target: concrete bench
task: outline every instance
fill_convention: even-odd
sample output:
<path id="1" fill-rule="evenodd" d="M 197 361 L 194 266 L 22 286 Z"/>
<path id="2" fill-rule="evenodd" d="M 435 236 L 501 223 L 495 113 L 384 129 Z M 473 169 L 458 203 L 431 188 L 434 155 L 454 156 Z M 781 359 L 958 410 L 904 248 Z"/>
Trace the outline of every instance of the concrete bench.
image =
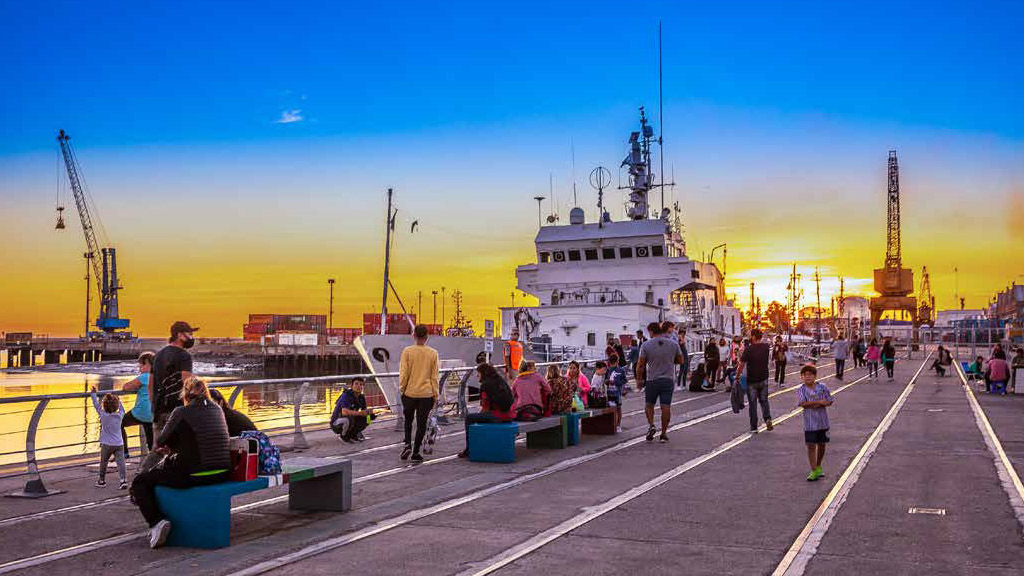
<path id="1" fill-rule="evenodd" d="M 529 422 L 485 423 L 473 424 L 469 425 L 469 460 L 475 462 L 511 463 L 515 461 L 515 439 L 518 434 L 526 433 L 527 448 L 565 448 L 568 444 L 566 417 L 562 415 L 557 415 Z"/>
<path id="2" fill-rule="evenodd" d="M 586 434 L 612 435 L 616 433 L 615 426 L 615 408 L 595 408 L 570 413 L 565 415 L 567 421 L 569 445 L 579 445 L 581 433 Z"/>
<path id="3" fill-rule="evenodd" d="M 282 462 L 282 474 L 273 476 L 260 476 L 250 481 L 233 481 L 182 489 L 160 486 L 156 487 L 156 497 L 161 510 L 172 524 L 172 529 L 166 545 L 211 549 L 227 547 L 230 543 L 230 522 L 231 498 L 236 495 L 257 491 L 287 484 L 289 488 L 289 508 L 294 510 L 343 512 L 351 509 L 352 487 L 352 469 L 350 460 L 337 460 L 303 457 Z"/>

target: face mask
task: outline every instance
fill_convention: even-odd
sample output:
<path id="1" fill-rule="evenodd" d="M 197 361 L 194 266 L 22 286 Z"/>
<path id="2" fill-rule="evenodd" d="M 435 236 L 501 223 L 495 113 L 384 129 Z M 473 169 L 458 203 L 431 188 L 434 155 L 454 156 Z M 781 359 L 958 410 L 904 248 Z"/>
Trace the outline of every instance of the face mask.
<path id="1" fill-rule="evenodd" d="M 188 336 L 184 341 L 181 346 L 185 349 L 189 349 L 193 347 L 195 343 L 194 337 Z"/>

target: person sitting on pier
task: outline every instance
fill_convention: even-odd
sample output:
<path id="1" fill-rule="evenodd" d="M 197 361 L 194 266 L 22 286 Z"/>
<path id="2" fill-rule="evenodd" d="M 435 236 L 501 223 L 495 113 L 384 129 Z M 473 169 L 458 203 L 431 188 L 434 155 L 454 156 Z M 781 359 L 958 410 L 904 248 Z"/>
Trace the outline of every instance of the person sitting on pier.
<path id="1" fill-rule="evenodd" d="M 210 389 L 210 397 L 223 411 L 228 428 L 230 437 L 236 437 L 245 431 L 258 431 L 258 428 L 249 417 L 239 411 L 235 410 L 229 405 L 220 391 L 216 389 Z"/>
<path id="2" fill-rule="evenodd" d="M 152 450 L 153 440 L 153 427 L 152 423 L 153 417 L 149 395 L 150 373 L 155 353 L 148 351 L 140 354 L 138 358 L 139 376 L 123 385 L 123 390 L 136 392 L 135 402 L 131 411 L 126 413 L 121 423 L 121 430 L 125 460 L 129 458 L 127 427 L 137 425 L 142 427 L 145 435 L 146 450 Z"/>
<path id="3" fill-rule="evenodd" d="M 163 456 L 157 465 L 136 475 L 131 486 L 132 498 L 150 527 L 150 548 L 156 548 L 164 545 L 172 527 L 159 508 L 156 497 L 156 485 L 163 485 L 180 488 L 219 483 L 229 479 L 231 463 L 229 434 L 223 410 L 212 401 L 207 384 L 191 375 L 183 383 L 180 394 L 183 404 L 172 411 L 156 439 L 154 452 Z"/>
<path id="4" fill-rule="evenodd" d="M 935 370 L 938 376 L 943 377 L 952 364 L 952 358 L 949 352 L 942 345 L 938 345 L 937 356 L 930 368 Z"/>
<path id="5" fill-rule="evenodd" d="M 557 365 L 549 365 L 547 369 L 546 376 L 547 382 L 551 388 L 551 393 L 549 410 L 551 414 L 561 414 L 571 412 L 572 409 L 573 399 L 577 392 L 577 387 L 575 382 L 571 381 L 561 374 L 560 370 Z"/>
<path id="6" fill-rule="evenodd" d="M 1005 358 L 1005 353 L 1001 356 L 994 355 L 989 359 L 985 375 L 987 381 L 989 385 L 989 392 L 1006 395 L 1010 375 L 1009 366 Z"/>
<path id="7" fill-rule="evenodd" d="M 352 380 L 351 386 L 344 391 L 338 399 L 330 420 L 331 429 L 346 443 L 366 440 L 362 433 L 374 416 L 372 410 L 368 410 L 364 393 L 365 385 L 365 378 L 357 377 Z"/>
<path id="8" fill-rule="evenodd" d="M 528 360 L 523 360 L 519 368 L 519 374 L 512 386 L 514 401 L 512 409 L 518 420 L 535 420 L 543 417 L 547 410 L 551 388 L 545 379 L 536 373 L 536 365 L 534 361 Z"/>
<path id="9" fill-rule="evenodd" d="M 469 458 L 469 425 L 479 423 L 496 423 L 513 421 L 515 413 L 512 408 L 514 401 L 513 393 L 507 382 L 491 364 L 481 362 L 476 369 L 477 375 L 480 385 L 480 412 L 466 414 L 465 420 L 466 438 L 466 448 L 458 454 L 458 458 Z"/>
<path id="10" fill-rule="evenodd" d="M 589 406 L 589 393 L 591 389 L 591 384 L 586 375 L 581 372 L 579 363 L 576 361 L 571 361 L 568 366 L 566 378 L 575 385 L 578 393 L 585 407 Z"/>

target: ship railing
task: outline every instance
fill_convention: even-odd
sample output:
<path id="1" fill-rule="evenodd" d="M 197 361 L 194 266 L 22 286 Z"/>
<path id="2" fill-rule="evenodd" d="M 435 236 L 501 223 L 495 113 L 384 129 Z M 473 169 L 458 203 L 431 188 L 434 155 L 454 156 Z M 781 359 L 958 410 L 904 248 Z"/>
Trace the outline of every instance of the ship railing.
<path id="1" fill-rule="evenodd" d="M 89 392 L 65 393 L 17 396 L 0 398 L 0 407 L 15 407 L 12 411 L 0 412 L 2 417 L 31 413 L 26 430 L 0 431 L 0 438 L 25 434 L 24 449 L 0 452 L 0 458 L 20 456 L 8 465 L 0 465 L 0 472 L 24 458 L 24 468 L 18 467 L 6 476 L 28 475 L 25 493 L 31 496 L 44 496 L 49 493 L 42 482 L 40 463 L 45 463 L 47 470 L 82 465 L 82 459 L 98 453 L 98 424 L 95 420 Z M 402 428 L 402 411 L 399 399 L 386 400 L 377 381 L 399 377 L 399 372 L 385 372 L 294 378 L 264 379 L 207 382 L 211 388 L 221 389 L 229 406 L 233 407 L 243 391 L 269 392 L 285 401 L 275 398 L 273 404 L 281 408 L 290 402 L 290 414 L 275 414 L 263 419 L 255 419 L 254 424 L 275 436 L 292 436 L 291 450 L 301 451 L 310 447 L 304 432 L 329 428 L 329 421 L 337 396 L 332 398 L 327 392 L 337 392 L 345 384 L 357 379 L 366 380 L 368 405 L 373 408 L 389 411 L 398 428 Z M 439 371 L 440 394 L 436 416 L 443 423 L 447 418 L 465 416 L 470 381 L 476 366 L 443 369 Z M 45 445 L 40 444 L 39 437 L 74 429 L 79 429 L 84 440 L 68 443 L 59 441 Z M 71 411 L 88 414 L 85 418 L 70 424 L 41 425 L 46 420 Z M 137 392 L 120 390 L 100 390 L 98 395 L 132 396 Z M 146 448 L 143 432 L 140 426 L 137 443 L 139 452 L 144 454 Z M 538 362 L 540 369 L 552 364 L 565 368 L 566 361 Z M 324 389 L 323 400 L 309 401 L 310 394 Z M 80 400 L 69 407 L 66 401 Z M 43 458 L 46 453 L 57 455 Z M 495 365 L 500 371 L 505 365 Z"/>

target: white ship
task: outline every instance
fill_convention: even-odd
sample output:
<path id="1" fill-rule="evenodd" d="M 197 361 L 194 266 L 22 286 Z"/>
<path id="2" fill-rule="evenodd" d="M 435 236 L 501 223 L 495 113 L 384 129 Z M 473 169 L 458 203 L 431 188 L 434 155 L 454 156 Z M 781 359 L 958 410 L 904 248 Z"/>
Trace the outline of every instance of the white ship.
<path id="1" fill-rule="evenodd" d="M 517 289 L 539 299 L 539 306 L 502 307 L 502 337 L 508 339 L 514 330 L 537 353 L 550 349 L 555 355 L 585 358 L 602 357 L 609 339 L 625 342 L 651 322 L 669 320 L 688 327 L 688 339 L 694 342 L 711 334 L 732 335 L 741 331 L 740 313 L 726 297 L 722 274 L 716 265 L 688 258 L 678 215 L 666 208 L 652 215 L 648 196 L 656 186 L 651 163 L 651 143 L 657 139 L 641 107 L 640 130 L 630 134 L 628 154 L 620 166 L 629 172 L 628 220 L 614 221 L 603 207 L 599 190 L 599 222 L 586 222 L 583 208 L 572 208 L 568 225 L 541 226 L 535 238 L 536 262 L 516 267 Z M 604 189 L 601 180 L 603 168 L 596 169 L 591 178 L 596 188 Z"/>

